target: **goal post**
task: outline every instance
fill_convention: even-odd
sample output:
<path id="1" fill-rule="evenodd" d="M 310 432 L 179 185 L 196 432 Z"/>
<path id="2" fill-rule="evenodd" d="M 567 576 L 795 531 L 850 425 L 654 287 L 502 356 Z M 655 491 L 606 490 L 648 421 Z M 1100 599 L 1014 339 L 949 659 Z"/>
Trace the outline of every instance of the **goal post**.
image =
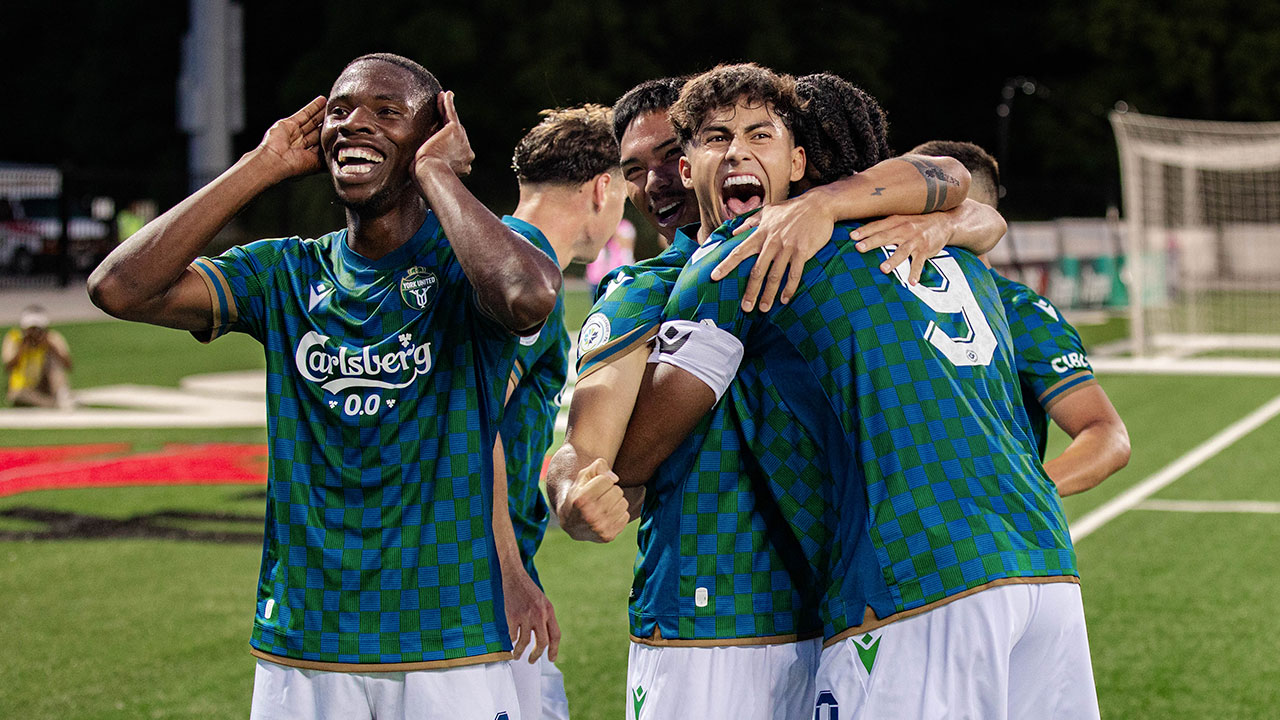
<path id="1" fill-rule="evenodd" d="M 1124 210 L 1132 344 L 1134 355 L 1252 352 L 1280 350 L 1280 122 L 1242 123 L 1174 119 L 1129 112 L 1113 112 L 1110 116 L 1119 151 Z"/>

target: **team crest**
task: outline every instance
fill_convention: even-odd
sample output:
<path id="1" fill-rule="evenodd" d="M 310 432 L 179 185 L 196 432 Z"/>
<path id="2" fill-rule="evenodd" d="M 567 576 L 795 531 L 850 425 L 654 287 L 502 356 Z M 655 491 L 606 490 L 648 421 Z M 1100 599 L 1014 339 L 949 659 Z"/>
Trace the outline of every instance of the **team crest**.
<path id="1" fill-rule="evenodd" d="M 438 288 L 437 276 L 420 266 L 414 266 L 408 270 L 406 274 L 400 281 L 400 292 L 405 305 L 420 310 L 424 310 L 431 305 Z"/>
<path id="2" fill-rule="evenodd" d="M 579 357 L 583 357 L 587 354 L 608 342 L 611 330 L 608 318 L 602 313 L 597 312 L 588 317 L 580 330 L 578 351 Z"/>

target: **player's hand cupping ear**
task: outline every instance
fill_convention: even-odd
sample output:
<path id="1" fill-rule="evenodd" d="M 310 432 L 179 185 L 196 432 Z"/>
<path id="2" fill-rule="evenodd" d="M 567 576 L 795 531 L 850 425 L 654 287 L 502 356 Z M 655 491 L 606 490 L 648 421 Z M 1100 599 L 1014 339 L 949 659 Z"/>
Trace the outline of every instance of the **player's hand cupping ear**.
<path id="1" fill-rule="evenodd" d="M 277 180 L 318 172 L 324 169 L 320 146 L 320 132 L 327 101 L 325 97 L 319 96 L 290 116 L 274 123 L 265 134 L 256 151 L 269 161 L 272 168 L 278 175 Z"/>
<path id="2" fill-rule="evenodd" d="M 437 96 L 437 107 L 442 126 L 426 140 L 416 153 L 415 160 L 415 172 L 426 162 L 437 161 L 444 162 L 459 178 L 469 174 L 475 157 L 465 130 L 460 122 L 454 103 L 454 93 L 450 91 L 442 91 Z"/>

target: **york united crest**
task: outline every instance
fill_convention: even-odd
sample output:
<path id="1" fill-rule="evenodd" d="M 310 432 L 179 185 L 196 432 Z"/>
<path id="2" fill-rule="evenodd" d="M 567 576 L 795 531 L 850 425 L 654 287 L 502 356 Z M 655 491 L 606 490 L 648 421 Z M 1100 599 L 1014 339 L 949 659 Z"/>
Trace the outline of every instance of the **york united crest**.
<path id="1" fill-rule="evenodd" d="M 414 266 L 408 270 L 406 274 L 400 281 L 400 292 L 405 305 L 420 310 L 424 310 L 431 305 L 438 288 L 438 281 L 436 275 L 419 266 Z"/>

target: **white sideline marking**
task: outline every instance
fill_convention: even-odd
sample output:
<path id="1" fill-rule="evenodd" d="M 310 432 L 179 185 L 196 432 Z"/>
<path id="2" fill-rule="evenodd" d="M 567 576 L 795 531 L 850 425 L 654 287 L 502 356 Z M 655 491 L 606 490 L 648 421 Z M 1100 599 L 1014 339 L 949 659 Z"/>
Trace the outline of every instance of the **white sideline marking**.
<path id="1" fill-rule="evenodd" d="M 1090 363 L 1095 372 L 1125 374 L 1198 375 L 1255 376 L 1280 376 L 1280 360 L 1228 358 L 1176 358 L 1164 357 L 1142 358 L 1122 358 L 1090 356 Z"/>
<path id="2" fill-rule="evenodd" d="M 1197 467 L 1280 413 L 1280 396 L 1276 396 L 1259 408 L 1232 424 L 1189 452 L 1180 457 L 1162 469 L 1081 518 L 1070 527 L 1073 544 L 1078 542 L 1111 520 L 1125 512 L 1134 508 L 1151 496 Z"/>
<path id="3" fill-rule="evenodd" d="M 1140 510 L 1163 511 L 1199 513 L 1245 513 L 1280 514 L 1280 502 L 1244 501 L 1204 501 L 1182 500 L 1159 500 L 1151 499 L 1140 503 L 1134 508 Z"/>

